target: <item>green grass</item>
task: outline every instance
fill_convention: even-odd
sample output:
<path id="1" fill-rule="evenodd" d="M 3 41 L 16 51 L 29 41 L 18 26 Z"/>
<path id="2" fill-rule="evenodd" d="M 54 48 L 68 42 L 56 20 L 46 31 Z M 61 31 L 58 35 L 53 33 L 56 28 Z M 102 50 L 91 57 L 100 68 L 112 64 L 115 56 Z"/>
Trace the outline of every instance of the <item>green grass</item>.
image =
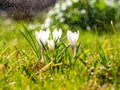
<path id="1" fill-rule="evenodd" d="M 0 25 L 0 89 L 3 90 L 57 90 L 97 90 L 95 89 L 102 90 L 119 89 L 120 87 L 120 57 L 119 59 L 120 53 L 120 46 L 119 33 L 116 34 L 118 35 L 104 33 L 100 35 L 97 34 L 90 31 L 80 31 L 80 36 L 77 45 L 78 47 L 80 42 L 80 48 L 77 53 L 77 56 L 75 65 L 71 66 L 70 61 L 72 61 L 71 52 L 71 48 L 69 47 L 65 47 L 63 43 L 59 48 L 58 46 L 58 51 L 56 50 L 52 53 L 51 53 L 47 50 L 45 56 L 46 54 L 46 61 L 45 66 L 49 64 L 52 59 L 54 59 L 52 64 L 50 65 L 42 71 L 37 75 L 35 73 L 40 72 L 35 68 L 36 63 L 35 62 L 39 63 L 40 54 L 39 50 L 39 46 L 36 40 L 35 41 L 34 31 L 40 29 L 36 28 L 36 29 L 31 31 L 31 29 L 29 32 L 31 35 L 37 47 L 36 51 L 39 55 L 39 58 L 37 57 L 35 52 L 31 46 L 25 38 L 20 32 L 21 30 L 28 38 L 28 33 L 25 32 L 23 25 L 23 23 L 16 23 L 14 22 L 10 24 L 5 24 L 1 22 Z M 68 43 L 66 39 L 65 40 L 65 45 Z M 25 24 L 24 24 L 26 28 L 29 25 Z M 64 36 L 66 31 L 64 29 Z M 30 38 L 29 37 L 30 42 L 32 42 Z"/>

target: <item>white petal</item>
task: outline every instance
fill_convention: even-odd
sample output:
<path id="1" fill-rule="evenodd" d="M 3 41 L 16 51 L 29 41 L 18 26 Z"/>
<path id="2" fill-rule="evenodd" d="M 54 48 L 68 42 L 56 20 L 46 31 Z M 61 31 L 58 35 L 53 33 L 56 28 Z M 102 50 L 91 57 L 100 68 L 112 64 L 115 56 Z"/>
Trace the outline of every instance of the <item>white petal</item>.
<path id="1" fill-rule="evenodd" d="M 54 45 L 54 40 L 50 39 L 52 40 L 48 40 L 48 46 L 51 51 L 54 50 L 55 44 Z"/>
<path id="2" fill-rule="evenodd" d="M 67 36 L 68 42 L 69 42 L 71 46 L 75 46 L 75 45 L 77 41 L 79 36 L 79 32 L 77 33 L 78 32 L 74 32 L 74 33 L 68 30 L 67 32 Z"/>
<path id="3" fill-rule="evenodd" d="M 45 45 L 49 37 L 50 31 L 51 30 L 45 30 L 47 31 L 40 30 L 40 32 L 36 31 L 35 34 L 37 40 L 40 45 L 41 45 L 41 42 Z"/>
<path id="4" fill-rule="evenodd" d="M 62 34 L 62 29 L 60 27 L 59 32 L 59 38 L 61 38 Z"/>
<path id="5" fill-rule="evenodd" d="M 52 34 L 53 34 L 53 38 L 55 41 L 59 39 L 60 38 L 62 34 L 62 30 L 60 28 L 59 30 L 55 29 Z"/>
<path id="6" fill-rule="evenodd" d="M 38 31 L 36 31 L 35 34 L 36 39 L 40 45 L 40 37 L 38 36 L 40 36 Z"/>

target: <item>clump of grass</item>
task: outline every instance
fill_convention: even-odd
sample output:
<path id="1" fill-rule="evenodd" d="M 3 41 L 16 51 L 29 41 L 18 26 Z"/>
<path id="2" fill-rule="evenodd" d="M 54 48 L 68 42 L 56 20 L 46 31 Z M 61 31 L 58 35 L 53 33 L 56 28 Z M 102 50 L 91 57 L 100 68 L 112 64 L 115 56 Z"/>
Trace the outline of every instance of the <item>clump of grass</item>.
<path id="1" fill-rule="evenodd" d="M 86 89 L 84 90 L 95 89 L 119 89 L 120 87 L 120 78 L 119 80 L 120 74 L 120 69 L 119 71 L 120 66 L 120 62 L 119 58 L 120 54 L 120 46 L 119 33 L 115 33 L 119 35 L 103 34 L 99 35 L 89 31 L 89 32 L 80 31 L 80 36 L 76 46 L 76 54 L 74 58 L 73 57 L 71 48 L 67 41 L 66 37 L 62 36 L 62 38 L 60 39 L 58 44 L 55 44 L 55 49 L 51 52 L 48 47 L 49 46 L 45 45 L 45 62 L 42 67 L 42 68 L 38 66 L 41 66 L 40 60 L 41 58 L 40 49 L 39 45 L 35 39 L 34 32 L 35 31 L 30 31 L 27 27 L 27 25 L 24 25 L 24 27 L 20 27 L 25 30 L 21 31 L 21 33 L 18 31 L 13 30 L 9 31 L 6 36 L 6 32 L 2 32 L 2 34 L 0 34 L 0 38 L 1 37 L 5 39 L 0 40 L 0 81 L 1 89 L 51 89 L 49 90 L 58 89 Z M 16 44 L 11 44 L 14 39 L 15 36 L 16 40 Z M 66 33 L 64 29 L 64 35 Z M 9 35 L 11 38 L 8 39 Z M 12 37 L 13 34 L 14 37 Z"/>

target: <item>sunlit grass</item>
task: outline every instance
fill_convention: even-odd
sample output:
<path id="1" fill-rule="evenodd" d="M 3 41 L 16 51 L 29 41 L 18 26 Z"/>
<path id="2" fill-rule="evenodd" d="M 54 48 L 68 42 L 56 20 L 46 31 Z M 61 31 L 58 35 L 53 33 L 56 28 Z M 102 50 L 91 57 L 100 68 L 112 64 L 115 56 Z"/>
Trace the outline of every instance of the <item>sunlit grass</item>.
<path id="1" fill-rule="evenodd" d="M 79 39 L 77 43 L 77 48 L 80 44 L 80 46 L 78 50 L 76 62 L 74 66 L 72 68 L 70 62 L 72 58 L 72 55 L 71 48 L 69 47 L 67 39 L 64 40 L 64 42 L 60 41 L 61 45 L 62 46 L 57 45 L 58 48 L 53 53 L 49 52 L 48 46 L 47 48 L 46 46 L 47 50 L 45 54 L 46 58 L 46 62 L 42 70 L 38 69 L 40 64 L 39 61 L 40 57 L 40 50 L 39 45 L 36 40 L 35 37 L 35 31 L 40 29 L 36 28 L 34 29 L 36 30 L 30 30 L 28 27 L 29 25 L 22 23 L 14 23 L 13 21 L 13 23 L 6 25 L 1 24 L 0 27 L 0 89 L 23 90 L 32 90 L 36 89 L 43 90 L 51 90 L 55 89 L 62 90 L 72 90 L 76 89 L 81 90 L 81 89 L 85 90 L 106 89 L 108 90 L 112 88 L 117 89 L 120 87 L 120 72 L 119 70 L 120 66 L 120 62 L 119 58 L 120 54 L 120 47 L 119 32 L 117 36 L 113 34 L 105 33 L 101 34 L 89 31 L 81 31 L 80 29 L 80 35 Z M 34 50 L 24 36 L 25 35 L 32 42 L 32 40 L 30 39 L 29 35 L 31 35 L 33 40 L 34 40 L 36 47 L 35 51 Z M 63 34 L 62 38 L 66 38 L 65 37 L 67 30 L 63 30 L 64 34 Z M 29 33 L 29 34 L 28 34 L 25 29 L 24 25 L 28 31 L 29 29 Z M 36 53 L 34 52 L 38 52 L 38 58 Z M 51 64 L 51 62 L 53 58 L 53 62 Z M 34 44 L 32 43 L 33 46 L 34 48 Z M 22 32 L 23 34 L 20 33 Z"/>

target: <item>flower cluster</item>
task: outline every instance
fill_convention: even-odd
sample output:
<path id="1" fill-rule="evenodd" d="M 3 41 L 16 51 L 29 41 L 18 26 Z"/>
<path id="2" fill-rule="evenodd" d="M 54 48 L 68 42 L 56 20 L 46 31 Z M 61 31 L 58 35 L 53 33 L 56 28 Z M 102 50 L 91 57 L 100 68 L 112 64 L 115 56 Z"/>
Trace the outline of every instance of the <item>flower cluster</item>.
<path id="1" fill-rule="evenodd" d="M 41 30 L 38 32 L 37 30 L 35 33 L 36 39 L 38 42 L 40 46 L 41 50 L 41 57 L 42 55 L 41 62 L 45 63 L 44 62 L 44 47 L 46 44 L 47 42 L 48 44 L 48 48 L 49 46 L 50 51 L 53 51 L 55 47 L 55 41 L 57 41 L 58 42 L 61 37 L 62 33 L 62 30 L 61 29 L 57 30 L 55 29 L 52 34 L 53 35 L 53 39 L 49 39 L 50 31 L 48 28 L 46 31 Z"/>
<path id="2" fill-rule="evenodd" d="M 52 34 L 53 35 L 53 39 L 50 39 L 49 41 L 50 30 L 48 29 L 45 31 L 41 30 L 38 32 L 37 30 L 35 33 L 36 39 L 42 48 L 44 44 L 45 47 L 46 43 L 48 43 L 48 48 L 49 46 L 50 50 L 53 50 L 54 48 L 54 41 L 59 41 L 59 39 L 60 39 L 62 34 L 62 30 L 60 28 L 59 30 L 55 29 Z"/>
<path id="3" fill-rule="evenodd" d="M 49 39 L 50 34 L 50 30 L 48 29 L 45 31 L 41 30 L 38 32 L 37 30 L 35 33 L 36 39 L 38 42 L 40 46 L 41 50 L 41 55 L 42 57 L 41 62 L 44 62 L 44 47 L 46 44 L 47 43 L 50 50 L 51 51 L 53 51 L 55 48 L 55 42 L 58 43 L 59 43 L 59 39 L 60 39 L 62 35 L 62 31 L 60 28 L 59 30 L 55 29 L 52 33 L 52 37 L 53 38 Z M 76 43 L 79 37 L 79 31 L 75 32 L 71 32 L 69 29 L 67 32 L 67 38 L 70 45 L 72 49 L 72 54 L 74 58 L 75 53 Z"/>

